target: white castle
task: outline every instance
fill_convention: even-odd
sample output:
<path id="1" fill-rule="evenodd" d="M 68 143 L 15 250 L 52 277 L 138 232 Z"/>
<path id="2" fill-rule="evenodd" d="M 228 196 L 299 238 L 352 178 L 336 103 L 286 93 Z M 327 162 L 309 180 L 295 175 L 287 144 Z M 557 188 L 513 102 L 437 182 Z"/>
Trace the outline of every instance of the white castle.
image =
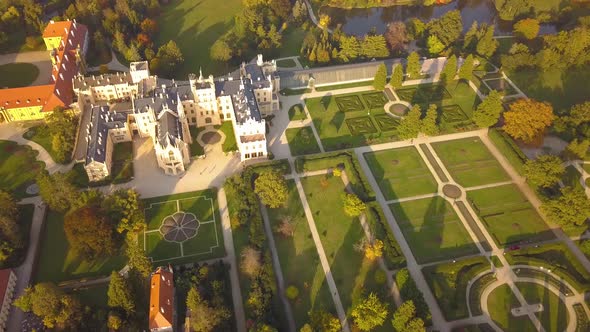
<path id="1" fill-rule="evenodd" d="M 262 54 L 249 64 L 242 63 L 238 74 L 216 79 L 211 76 L 204 78 L 201 72 L 198 76 L 191 74 L 188 81 L 169 80 L 150 75 L 147 62 L 135 62 L 130 64 L 130 72 L 95 76 L 78 76 L 73 79 L 74 91 L 77 95 L 80 109 L 91 104 L 91 120 L 86 130 L 88 145 L 85 166 L 90 181 L 100 181 L 111 174 L 111 157 L 114 143 L 131 140 L 134 135 L 152 138 L 159 167 L 171 175 L 182 174 L 190 161 L 189 146 L 192 142 L 189 126 L 201 127 L 220 124 L 224 121 L 231 121 L 242 161 L 250 159 L 267 157 L 266 128 L 264 117 L 271 114 L 279 109 L 278 92 L 280 88 L 280 80 L 276 70 L 276 62 L 263 62 Z M 99 103 L 109 102 L 115 104 L 124 101 L 131 101 L 131 107 L 117 111 L 107 106 L 93 106 Z"/>

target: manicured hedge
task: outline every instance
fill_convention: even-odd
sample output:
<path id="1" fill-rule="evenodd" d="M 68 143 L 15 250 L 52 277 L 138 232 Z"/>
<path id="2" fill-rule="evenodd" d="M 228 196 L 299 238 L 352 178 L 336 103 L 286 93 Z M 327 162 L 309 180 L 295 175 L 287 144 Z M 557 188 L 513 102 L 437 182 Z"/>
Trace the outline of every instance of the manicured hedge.
<path id="1" fill-rule="evenodd" d="M 398 269 L 406 266 L 406 261 L 399 245 L 387 223 L 387 221 L 379 204 L 375 202 L 370 202 L 368 209 L 369 214 L 367 219 L 373 235 L 384 243 L 384 260 L 388 269 Z"/>
<path id="2" fill-rule="evenodd" d="M 412 300 L 416 308 L 416 312 L 417 316 L 423 319 L 426 326 L 430 326 L 432 317 L 430 310 L 425 300 L 421 291 L 417 287 L 415 282 L 409 273 L 408 268 L 403 268 L 396 273 L 395 277 L 395 281 L 400 291 L 400 294 L 403 300 L 406 301 Z"/>
<path id="3" fill-rule="evenodd" d="M 524 164 L 528 159 L 527 157 L 518 146 L 511 137 L 510 137 L 503 131 L 499 129 L 495 128 L 491 128 L 488 135 L 490 139 L 500 151 L 507 159 L 520 175 L 524 175 Z"/>

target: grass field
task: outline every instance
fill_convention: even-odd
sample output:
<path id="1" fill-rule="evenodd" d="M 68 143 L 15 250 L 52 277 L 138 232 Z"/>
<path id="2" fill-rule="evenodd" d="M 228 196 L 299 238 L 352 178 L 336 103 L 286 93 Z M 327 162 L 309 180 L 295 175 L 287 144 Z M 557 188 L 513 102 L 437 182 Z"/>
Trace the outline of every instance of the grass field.
<path id="1" fill-rule="evenodd" d="M 430 172 L 422 158 L 414 147 L 403 148 L 367 153 L 364 156 L 386 200 L 391 200 L 400 198 L 432 193 L 437 191 L 438 186 L 434 178 Z"/>
<path id="2" fill-rule="evenodd" d="M 509 78 L 528 96 L 537 100 L 550 102 L 556 110 L 563 110 L 568 109 L 575 104 L 585 102 L 590 94 L 590 86 L 586 84 L 580 84 L 580 82 L 585 82 L 590 80 L 590 65 L 577 66 L 567 70 L 553 69 L 545 71 L 535 69 L 525 70 L 521 70 L 508 74 Z"/>
<path id="3" fill-rule="evenodd" d="M 291 222 L 296 225 L 293 236 L 289 237 L 275 232 L 274 236 L 281 267 L 285 280 L 285 286 L 296 286 L 300 292 L 298 298 L 291 302 L 297 327 L 301 328 L 308 320 L 308 312 L 321 309 L 336 314 L 333 302 L 317 252 L 302 206 L 294 181 L 290 179 L 288 183 L 289 196 L 286 206 L 282 208 L 268 209 L 269 217 L 273 229 L 277 228 L 284 218 L 290 218 Z"/>
<path id="4" fill-rule="evenodd" d="M 491 292 L 488 298 L 488 308 L 491 317 L 499 327 L 506 331 L 532 332 L 537 331 L 532 322 L 527 316 L 515 317 L 511 315 L 511 308 L 520 307 L 520 304 L 516 297 L 508 285 L 501 285 Z"/>
<path id="5" fill-rule="evenodd" d="M 304 108 L 302 104 L 295 104 L 290 108 L 288 112 L 290 121 L 303 120 L 307 119 L 307 116 L 304 110 Z"/>
<path id="6" fill-rule="evenodd" d="M 499 163 L 489 151 L 479 138 L 474 137 L 449 141 L 433 143 L 431 145 L 449 172 L 456 182 L 464 187 L 470 187 L 511 180 Z"/>
<path id="7" fill-rule="evenodd" d="M 59 282 L 76 279 L 97 277 L 109 275 L 114 270 L 120 270 L 126 263 L 126 259 L 123 254 L 123 249 L 116 255 L 99 259 L 91 262 L 79 257 L 74 251 L 70 250 L 64 229 L 64 216 L 55 212 L 49 211 L 45 220 L 44 230 L 41 234 L 41 238 L 38 261 L 35 275 L 33 279 L 37 282 L 51 281 L 52 282 Z"/>
<path id="8" fill-rule="evenodd" d="M 569 319 L 573 319 L 573 317 L 568 317 L 567 309 L 564 303 L 560 300 L 558 296 L 541 285 L 530 283 L 516 283 L 516 285 L 519 290 L 528 304 L 535 304 L 539 303 L 543 304 L 544 310 L 535 314 L 545 329 L 545 331 L 566 331 L 567 326 Z"/>
<path id="9" fill-rule="evenodd" d="M 225 250 L 223 244 L 223 235 L 221 229 L 221 221 L 218 210 L 215 191 L 211 190 L 202 191 L 152 198 L 144 200 L 147 229 L 143 236 L 139 236 L 139 244 L 144 247 L 148 256 L 155 262 L 170 262 L 176 264 L 221 257 L 225 256 Z M 165 240 L 159 229 L 165 217 L 172 215 L 177 212 L 192 213 L 198 219 L 198 226 L 196 235 L 181 242 L 170 242 Z"/>
<path id="10" fill-rule="evenodd" d="M 35 160 L 38 153 L 28 146 L 22 146 L 10 141 L 6 141 L 0 140 L 0 189 L 11 193 L 17 199 L 28 196 L 25 191 L 28 186 L 34 183 L 35 178 L 39 172 L 45 168 L 45 163 Z"/>
<path id="11" fill-rule="evenodd" d="M 381 92 L 367 91 L 360 93 L 329 95 L 305 100 L 309 112 L 324 147 L 327 151 L 346 148 L 356 147 L 388 141 L 396 139 L 395 129 L 387 131 L 379 131 L 375 116 L 386 114 L 383 107 L 387 100 L 385 96 L 381 98 L 375 97 Z M 349 120 L 363 118 L 363 123 L 352 124 L 352 130 Z"/>
<path id="12" fill-rule="evenodd" d="M 29 86 L 39 75 L 39 69 L 35 65 L 28 63 L 10 63 L 8 64 L 0 65 L 0 88 L 12 88 Z"/>
<path id="13" fill-rule="evenodd" d="M 417 261 L 421 264 L 473 254 L 478 252 L 467 231 L 450 204 L 442 198 L 436 197 L 391 204 L 389 206 L 408 242 Z"/>
<path id="14" fill-rule="evenodd" d="M 345 215 L 342 208 L 341 195 L 344 191 L 344 185 L 340 177 L 330 177 L 322 184 L 324 176 L 304 177 L 302 182 L 316 225 L 326 255 L 345 310 L 350 313 L 351 307 L 365 294 L 372 291 L 381 294 L 386 291 L 386 287 L 377 284 L 374 279 L 375 272 L 379 268 L 376 262 L 371 262 L 365 259 L 363 254 L 355 250 L 353 245 L 366 237 L 357 218 L 352 218 Z"/>
<path id="15" fill-rule="evenodd" d="M 30 127 L 23 135 L 24 138 L 32 141 L 42 146 L 50 155 L 56 161 L 56 151 L 54 151 L 52 143 L 52 137 L 50 133 L 47 125 L 35 125 L 37 126 Z M 67 161 L 69 162 L 69 157 Z"/>
<path id="16" fill-rule="evenodd" d="M 317 153 L 321 152 L 314 135 L 311 127 L 307 126 L 306 127 L 296 128 L 291 128 L 287 129 L 285 133 L 289 144 L 290 151 L 293 156 Z"/>
<path id="17" fill-rule="evenodd" d="M 200 129 L 195 126 L 190 126 L 189 128 L 191 136 L 191 137 L 193 141 L 190 145 L 190 152 L 192 157 L 201 156 L 205 154 L 204 149 L 204 148 L 197 140 L 197 138 L 200 132 Z"/>
<path id="18" fill-rule="evenodd" d="M 192 1 L 188 0 L 173 0 L 167 5 L 162 7 L 163 11 L 158 20 L 160 31 L 157 35 L 156 44 L 161 45 L 171 40 L 175 41 L 181 50 L 185 60 L 184 64 L 176 73 L 177 78 L 185 79 L 189 73 L 197 73 L 200 67 L 205 74 L 219 75 L 229 71 L 230 67 L 225 63 L 213 61 L 210 56 L 210 46 L 231 28 L 233 24 L 234 15 L 238 13 L 242 7 L 240 0 L 217 1 L 213 0 Z M 210 45 L 205 48 L 201 45 Z"/>
<path id="19" fill-rule="evenodd" d="M 529 241 L 533 242 L 551 239 L 555 236 L 549 229 L 547 225 L 526 198 L 514 184 L 500 186 L 472 191 L 468 191 L 467 196 L 470 203 L 498 245 L 507 245 L 524 241 Z"/>
<path id="20" fill-rule="evenodd" d="M 222 151 L 225 152 L 232 152 L 238 150 L 236 139 L 231 121 L 225 121 L 216 129 L 218 129 L 225 134 L 225 139 L 223 143 L 222 144 Z"/>

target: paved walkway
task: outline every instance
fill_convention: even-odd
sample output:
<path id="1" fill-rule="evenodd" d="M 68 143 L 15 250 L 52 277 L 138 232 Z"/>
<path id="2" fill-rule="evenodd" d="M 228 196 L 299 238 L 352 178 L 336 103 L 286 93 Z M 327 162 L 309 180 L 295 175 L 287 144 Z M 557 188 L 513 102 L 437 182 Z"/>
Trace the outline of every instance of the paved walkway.
<path id="1" fill-rule="evenodd" d="M 35 205 L 31 229 L 29 235 L 29 245 L 25 259 L 23 263 L 18 268 L 14 269 L 17 279 L 13 297 L 15 299 L 23 295 L 26 287 L 28 287 L 32 279 L 32 272 L 33 272 L 39 248 L 41 233 L 45 219 L 46 207 L 39 197 L 23 199 L 20 203 Z M 24 313 L 19 309 L 12 305 L 6 326 L 8 331 L 21 331 L 21 323 L 24 317 Z"/>
<path id="2" fill-rule="evenodd" d="M 232 297 L 237 329 L 238 332 L 246 332 L 246 323 L 242 297 L 237 266 L 237 261 L 234 246 L 229 213 L 225 191 L 223 187 L 218 188 L 217 197 L 221 218 L 225 251 L 226 251 L 226 259 L 229 263 L 230 267 L 230 277 L 232 292 Z"/>
<path id="3" fill-rule="evenodd" d="M 118 60 L 114 52 L 114 51 L 111 50 L 111 54 L 112 56 L 111 60 L 107 65 L 110 71 L 111 70 L 125 72 L 129 71 L 129 67 L 122 65 Z M 86 70 L 91 71 L 98 71 L 100 70 L 100 66 L 95 66 L 97 67 L 90 67 Z"/>

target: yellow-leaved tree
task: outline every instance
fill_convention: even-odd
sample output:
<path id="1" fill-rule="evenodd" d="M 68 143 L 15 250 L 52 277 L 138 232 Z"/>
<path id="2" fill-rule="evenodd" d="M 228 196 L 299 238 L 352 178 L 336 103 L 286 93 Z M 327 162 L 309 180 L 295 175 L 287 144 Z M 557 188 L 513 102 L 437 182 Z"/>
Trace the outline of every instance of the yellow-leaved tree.
<path id="1" fill-rule="evenodd" d="M 505 122 L 504 129 L 509 135 L 516 139 L 520 139 L 527 143 L 531 143 L 536 138 L 544 132 L 546 128 L 550 126 L 555 117 L 553 113 L 553 109 L 550 104 L 529 99 L 521 99 L 511 103 L 509 111 L 504 113 Z"/>

